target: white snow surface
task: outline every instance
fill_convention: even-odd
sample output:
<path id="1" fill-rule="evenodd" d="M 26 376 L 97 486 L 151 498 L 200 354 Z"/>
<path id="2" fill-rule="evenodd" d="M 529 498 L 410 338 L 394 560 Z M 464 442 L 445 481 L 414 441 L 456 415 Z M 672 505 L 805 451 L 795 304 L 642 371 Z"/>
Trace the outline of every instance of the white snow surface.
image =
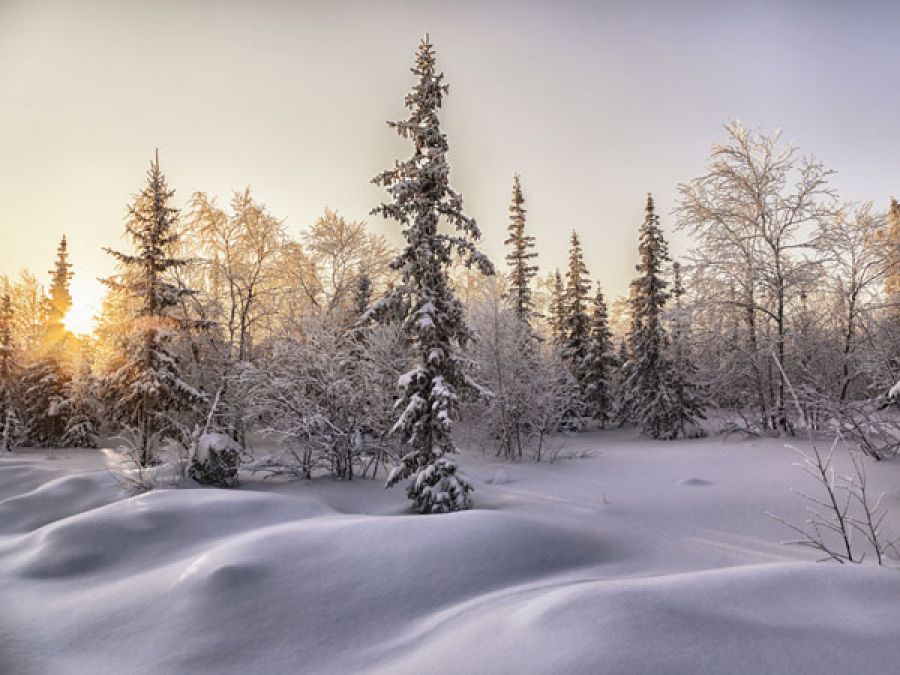
<path id="1" fill-rule="evenodd" d="M 408 515 L 403 489 L 385 491 L 381 480 L 262 483 L 243 476 L 242 488 L 159 490 L 128 498 L 105 470 L 99 452 L 61 451 L 51 460 L 35 452 L 0 458 L 0 669 L 3 675 L 366 673 L 393 674 L 453 673 L 766 674 L 897 672 L 900 655 L 900 571 L 870 565 L 816 563 L 811 552 L 779 545 L 790 534 L 766 510 L 800 522 L 804 505 L 788 488 L 814 489 L 792 465 L 795 455 L 780 440 L 652 442 L 618 431 L 581 434 L 567 448 L 582 457 L 549 464 L 504 464 L 471 452 L 458 458 L 461 470 L 476 486 L 474 511 L 434 516 Z M 900 527 L 900 463 L 888 461 L 868 466 L 872 486 L 887 491 L 888 529 Z"/>

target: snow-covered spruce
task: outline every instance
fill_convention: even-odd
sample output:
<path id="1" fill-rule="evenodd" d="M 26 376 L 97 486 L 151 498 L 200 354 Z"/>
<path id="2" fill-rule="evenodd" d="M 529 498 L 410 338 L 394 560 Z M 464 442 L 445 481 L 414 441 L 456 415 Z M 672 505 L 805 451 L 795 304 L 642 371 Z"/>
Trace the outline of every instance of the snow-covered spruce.
<path id="1" fill-rule="evenodd" d="M 539 268 L 531 262 L 538 255 L 534 250 L 535 238 L 525 233 L 526 216 L 525 201 L 522 190 L 520 178 L 517 174 L 514 179 L 510 209 L 510 219 L 508 230 L 509 235 L 504 243 L 511 248 L 505 257 L 510 267 L 508 297 L 519 319 L 527 323 L 534 312 L 534 304 L 531 283 Z"/>
<path id="2" fill-rule="evenodd" d="M 486 274 L 493 274 L 493 264 L 474 247 L 481 234 L 474 220 L 463 213 L 461 196 L 450 187 L 446 137 L 441 131 L 438 112 L 448 88 L 443 82 L 443 74 L 436 71 L 434 49 L 427 36 L 420 44 L 412 71 L 419 79 L 404 102 L 411 113 L 407 120 L 388 123 L 402 137 L 413 142 L 413 156 L 378 175 L 372 182 L 385 187 L 392 199 L 372 211 L 400 224 L 406 245 L 391 264 L 400 274 L 400 283 L 369 312 L 370 317 L 402 309 L 402 326 L 419 363 L 399 379 L 401 413 L 394 427 L 411 449 L 388 478 L 388 487 L 409 478 L 408 496 L 419 513 L 452 511 L 468 507 L 471 485 L 457 475 L 454 463 L 445 456 L 456 451 L 451 434 L 451 421 L 459 406 L 457 388 L 469 386 L 457 350 L 472 338 L 464 317 L 462 304 L 452 291 L 447 272 L 455 256 Z M 442 218 L 456 233 L 444 233 L 438 230 Z"/>
<path id="3" fill-rule="evenodd" d="M 628 338 L 628 359 L 624 365 L 621 412 L 625 420 L 634 423 L 645 433 L 655 439 L 673 439 L 682 434 L 695 422 L 697 416 L 693 399 L 688 389 L 692 384 L 677 378 L 669 350 L 671 343 L 663 321 L 665 306 L 670 294 L 666 290 L 668 284 L 663 277 L 663 265 L 669 260 L 668 247 L 660 228 L 652 197 L 648 194 L 645 218 L 640 230 L 638 276 L 631 282 L 631 326 Z"/>
<path id="4" fill-rule="evenodd" d="M 120 293 L 133 301 L 134 310 L 125 344 L 104 382 L 107 400 L 111 401 L 111 415 L 120 425 L 133 426 L 139 431 L 139 462 L 145 467 L 153 461 L 152 439 L 179 426 L 172 416 L 177 411 L 191 411 L 205 396 L 182 378 L 180 361 L 172 345 L 194 322 L 176 316 L 172 310 L 183 297 L 194 293 L 165 273 L 187 264 L 188 260 L 172 256 L 172 250 L 178 239 L 177 227 L 178 210 L 168 205 L 175 191 L 170 190 L 161 171 L 157 154 L 147 174 L 148 182 L 129 207 L 125 230 L 134 244 L 135 254 L 128 254 L 105 248 L 119 263 L 121 274 L 103 281 L 113 293 Z"/>

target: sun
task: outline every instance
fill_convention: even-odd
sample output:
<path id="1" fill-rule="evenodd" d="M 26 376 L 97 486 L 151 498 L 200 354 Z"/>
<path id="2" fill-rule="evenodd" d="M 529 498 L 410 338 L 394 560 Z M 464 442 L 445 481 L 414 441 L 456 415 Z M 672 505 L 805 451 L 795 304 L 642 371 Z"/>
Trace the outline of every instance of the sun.
<path id="1" fill-rule="evenodd" d="M 96 316 L 100 310 L 104 293 L 104 287 L 97 282 L 73 280 L 70 291 L 72 298 L 72 305 L 63 320 L 66 329 L 77 335 L 85 335 L 93 333 L 96 323 Z"/>

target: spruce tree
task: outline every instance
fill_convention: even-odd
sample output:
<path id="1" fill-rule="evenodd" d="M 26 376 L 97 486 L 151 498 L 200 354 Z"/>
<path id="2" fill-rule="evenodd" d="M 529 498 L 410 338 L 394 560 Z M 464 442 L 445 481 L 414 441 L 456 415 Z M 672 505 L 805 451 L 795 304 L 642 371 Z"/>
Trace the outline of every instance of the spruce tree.
<path id="1" fill-rule="evenodd" d="M 525 234 L 526 210 L 519 176 L 515 174 L 510 209 L 509 235 L 504 243 L 512 248 L 506 256 L 510 269 L 508 298 L 517 316 L 522 321 L 529 322 L 534 310 L 531 282 L 536 275 L 538 268 L 530 262 L 538 255 L 534 252 L 535 238 Z"/>
<path id="2" fill-rule="evenodd" d="M 703 432 L 696 422 L 705 418 L 702 401 L 697 382 L 698 371 L 691 357 L 689 341 L 690 327 L 683 301 L 685 293 L 681 264 L 676 261 L 672 264 L 673 279 L 671 297 L 673 302 L 670 321 L 672 339 L 670 352 L 672 365 L 671 369 L 673 398 L 672 417 L 677 433 L 685 437 Z"/>
<path id="3" fill-rule="evenodd" d="M 671 439 L 684 432 L 688 420 L 680 418 L 684 409 L 680 407 L 669 349 L 670 341 L 664 323 L 664 309 L 669 296 L 667 289 L 668 284 L 663 277 L 663 266 L 669 261 L 668 248 L 661 231 L 658 217 L 655 213 L 652 196 L 648 195 L 645 218 L 640 230 L 638 275 L 631 283 L 631 302 L 632 320 L 628 340 L 628 359 L 624 367 L 623 408 L 625 415 L 650 437 Z"/>
<path id="4" fill-rule="evenodd" d="M 562 276 L 558 268 L 554 274 L 551 284 L 551 295 L 547 320 L 551 338 L 554 344 L 562 346 L 565 339 L 565 331 L 567 312 L 565 301 L 565 288 Z"/>
<path id="5" fill-rule="evenodd" d="M 412 72 L 418 80 L 404 102 L 410 113 L 406 120 L 387 123 L 403 138 L 412 141 L 413 156 L 378 175 L 372 182 L 385 187 L 392 199 L 372 211 L 400 224 L 406 245 L 391 264 L 400 274 L 400 283 L 372 309 L 375 316 L 404 308 L 402 325 L 418 364 L 399 379 L 401 413 L 394 427 L 411 449 L 389 476 L 387 487 L 409 478 L 407 493 L 419 513 L 455 511 L 469 506 L 471 485 L 457 474 L 456 464 L 447 456 L 456 451 L 451 435 L 451 421 L 459 406 L 458 390 L 468 384 L 459 350 L 473 337 L 465 321 L 462 304 L 454 294 L 447 271 L 456 256 L 485 274 L 493 274 L 493 264 L 474 247 L 481 234 L 475 221 L 462 212 L 463 198 L 449 185 L 448 143 L 440 127 L 438 112 L 448 88 L 436 70 L 434 49 L 427 35 L 420 44 Z M 456 232 L 444 233 L 438 229 L 442 218 Z"/>
<path id="6" fill-rule="evenodd" d="M 608 323 L 608 309 L 598 281 L 595 297 L 591 325 L 589 350 L 584 360 L 580 379 L 583 383 L 585 402 L 589 415 L 604 425 L 613 417 L 613 380 L 616 362 L 612 336 Z"/>
<path id="7" fill-rule="evenodd" d="M 72 305 L 72 298 L 70 292 L 70 282 L 73 276 L 72 267 L 68 260 L 67 239 L 63 236 L 57 249 L 57 256 L 53 268 L 49 272 L 51 279 L 49 290 L 46 331 L 47 342 L 52 345 L 59 345 L 64 339 L 66 335 L 64 320 Z"/>
<path id="8" fill-rule="evenodd" d="M 71 265 L 68 260 L 67 242 L 64 236 L 57 249 L 56 259 L 53 268 L 48 272 L 51 278 L 49 293 L 44 299 L 40 318 L 42 334 L 39 346 L 28 354 L 19 385 L 21 434 L 23 444 L 40 447 L 61 447 L 66 424 L 65 402 L 66 392 L 70 379 L 74 344 L 62 321 L 72 305 L 69 287 L 72 276 Z"/>
<path id="9" fill-rule="evenodd" d="M 582 364 L 588 352 L 590 340 L 590 318 L 587 308 L 591 282 L 584 262 L 582 249 L 577 234 L 573 231 L 571 237 L 571 242 L 565 292 L 564 356 L 576 378 L 582 384 L 581 376 Z"/>
<path id="10" fill-rule="evenodd" d="M 180 362 L 172 344 L 174 339 L 193 324 L 176 317 L 173 311 L 183 297 L 194 292 L 176 281 L 170 272 L 187 264 L 188 260 L 174 257 L 172 252 L 178 240 L 177 227 L 179 212 L 169 204 L 174 194 L 161 171 L 157 152 L 147 173 L 147 183 L 128 208 L 126 231 L 134 247 L 133 255 L 105 248 L 118 262 L 121 272 L 118 276 L 103 280 L 112 290 L 132 299 L 137 309 L 131 319 L 131 328 L 116 368 L 108 377 L 108 384 L 115 398 L 114 413 L 119 422 L 135 427 L 139 460 L 143 467 L 153 462 L 153 439 L 161 434 L 175 432 L 175 426 L 170 411 L 188 410 L 204 397 L 182 378 Z"/>

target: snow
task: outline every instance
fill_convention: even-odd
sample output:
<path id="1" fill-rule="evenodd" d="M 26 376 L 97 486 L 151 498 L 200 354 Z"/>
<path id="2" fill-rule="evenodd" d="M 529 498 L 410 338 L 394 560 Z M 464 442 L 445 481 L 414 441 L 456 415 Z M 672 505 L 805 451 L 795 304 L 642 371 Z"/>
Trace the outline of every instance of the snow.
<path id="1" fill-rule="evenodd" d="M 814 563 L 814 553 L 779 545 L 790 536 L 766 511 L 799 521 L 805 506 L 788 488 L 814 489 L 792 465 L 795 456 L 777 439 L 726 442 L 710 439 L 666 443 L 641 440 L 629 431 L 583 433 L 567 442 L 566 457 L 553 464 L 503 463 L 474 452 L 458 455 L 461 471 L 477 485 L 474 510 L 438 516 L 409 515 L 401 490 L 384 491 L 381 480 L 262 482 L 242 475 L 242 489 L 157 490 L 130 498 L 122 492 L 96 452 L 62 451 L 51 460 L 39 453 L 15 453 L 0 460 L 0 673 L 85 674 L 402 673 L 894 673 L 900 652 L 900 571 L 865 565 Z M 900 463 L 889 461 L 867 466 L 873 489 L 888 490 L 889 530 L 900 530 Z"/>

